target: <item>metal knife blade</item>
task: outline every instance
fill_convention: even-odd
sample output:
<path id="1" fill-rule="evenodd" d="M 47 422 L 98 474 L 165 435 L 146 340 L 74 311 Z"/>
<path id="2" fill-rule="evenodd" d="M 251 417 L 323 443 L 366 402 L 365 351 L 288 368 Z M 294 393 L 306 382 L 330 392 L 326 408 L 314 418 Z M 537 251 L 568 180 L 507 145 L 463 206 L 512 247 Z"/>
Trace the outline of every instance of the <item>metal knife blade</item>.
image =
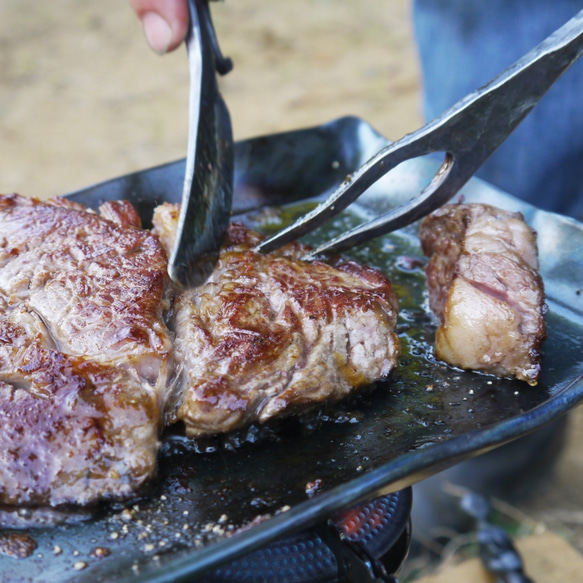
<path id="1" fill-rule="evenodd" d="M 225 74 L 233 68 L 230 59 L 224 58 L 220 52 L 211 18 L 208 0 L 188 0 L 190 15 L 190 25 L 186 41 L 190 74 L 189 125 L 187 157 L 181 208 L 174 247 L 170 258 L 168 270 L 172 280 L 186 286 L 196 286 L 204 283 L 214 269 L 229 221 L 232 201 L 234 164 L 232 131 L 229 113 L 218 89 L 216 73 Z"/>

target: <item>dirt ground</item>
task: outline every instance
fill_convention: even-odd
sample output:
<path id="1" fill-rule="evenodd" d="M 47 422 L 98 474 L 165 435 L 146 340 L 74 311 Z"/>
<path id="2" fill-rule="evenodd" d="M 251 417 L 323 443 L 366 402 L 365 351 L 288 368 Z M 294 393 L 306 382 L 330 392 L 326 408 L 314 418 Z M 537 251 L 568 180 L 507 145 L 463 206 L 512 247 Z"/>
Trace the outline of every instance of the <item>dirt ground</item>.
<path id="1" fill-rule="evenodd" d="M 148 50 L 138 23 L 124 0 L 55 0 L 49 3 L 30 0 L 0 0 L 0 190 L 44 197 L 65 193 L 118 175 L 183 157 L 186 146 L 188 74 L 184 49 L 160 58 Z M 233 58 L 236 68 L 222 82 L 222 91 L 230 109 L 236 139 L 319 124 L 347 114 L 363 117 L 388 138 L 397 138 L 421 125 L 419 101 L 419 70 L 412 36 L 408 0 L 296 0 L 287 3 L 270 0 L 231 0 L 213 5 L 215 23 L 224 53 Z M 583 552 L 583 456 L 578 446 L 583 436 L 583 414 L 580 408 L 572 416 L 568 444 L 552 481 L 538 497 L 517 509 L 567 538 Z"/>
<path id="2" fill-rule="evenodd" d="M 59 0 L 48 3 L 29 0 L 0 0 L 0 173 L 3 190 L 38 196 L 62 194 L 101 180 L 184 156 L 186 147 L 188 74 L 184 49 L 162 58 L 148 51 L 140 27 L 124 0 Z M 263 0 L 234 0 L 213 5 L 214 19 L 223 51 L 233 59 L 236 69 L 223 79 L 222 90 L 231 111 L 235 139 L 322 123 L 346 114 L 362 116 L 388 137 L 397 137 L 418 127 L 417 66 L 410 36 L 406 1 L 384 2 L 382 8 L 372 0 L 355 3 L 350 0 L 296 0 L 292 3 Z"/>

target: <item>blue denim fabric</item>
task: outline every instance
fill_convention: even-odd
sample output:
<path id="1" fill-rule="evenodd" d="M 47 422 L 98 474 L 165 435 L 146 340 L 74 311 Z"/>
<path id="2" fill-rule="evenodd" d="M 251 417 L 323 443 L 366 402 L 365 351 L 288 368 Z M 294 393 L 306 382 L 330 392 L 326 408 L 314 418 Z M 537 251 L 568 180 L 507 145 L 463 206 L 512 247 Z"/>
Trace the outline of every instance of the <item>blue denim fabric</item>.
<path id="1" fill-rule="evenodd" d="M 423 77 L 423 104 L 425 117 L 429 120 L 440 114 L 465 95 L 483 85 L 539 43 L 583 8 L 580 0 L 413 0 L 413 18 Z M 481 168 L 477 175 L 494 185 L 539 207 L 581 218 L 583 214 L 583 58 L 565 73 L 515 131 Z"/>

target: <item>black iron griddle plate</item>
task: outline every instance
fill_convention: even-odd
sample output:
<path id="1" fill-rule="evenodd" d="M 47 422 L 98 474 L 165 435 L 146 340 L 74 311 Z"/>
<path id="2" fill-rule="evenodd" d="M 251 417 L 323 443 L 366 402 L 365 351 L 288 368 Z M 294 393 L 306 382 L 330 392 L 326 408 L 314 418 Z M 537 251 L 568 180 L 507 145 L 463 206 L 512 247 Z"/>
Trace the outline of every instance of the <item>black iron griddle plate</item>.
<path id="1" fill-rule="evenodd" d="M 102 508 L 94 519 L 80 523 L 27 531 L 38 545 L 32 556 L 20 561 L 0 555 L 1 581 L 107 581 L 192 581 L 210 568 L 242 554 L 278 536 L 304 529 L 355 503 L 402 488 L 445 467 L 523 435 L 568 412 L 583 396 L 583 295 L 582 224 L 535 209 L 475 179 L 463 191 L 467 201 L 482 201 L 522 212 L 539 234 L 540 253 L 550 309 L 542 378 L 538 386 L 455 370 L 432 359 L 433 327 L 425 305 L 423 260 L 414 228 L 377 240 L 348 254 L 388 273 L 400 298 L 399 331 L 404 350 L 401 363 L 388 382 L 337 405 L 267 427 L 254 427 L 231 436 L 192 442 L 175 433 L 167 436 L 160 455 L 159 477 L 139 500 Z M 387 142 L 366 123 L 354 118 L 344 118 L 321 127 L 254 139 L 236 145 L 235 209 L 241 219 L 262 230 L 276 229 L 310 206 L 302 200 L 325 193 Z M 158 201 L 179 199 L 184 165 L 181 161 L 110 181 L 71 195 L 74 199 L 95 207 L 106 199 L 127 198 L 136 204 L 146 222 Z M 429 181 L 438 164 L 423 158 L 396 169 L 329 228 L 311 238 L 312 243 L 327 237 L 412 195 Z"/>

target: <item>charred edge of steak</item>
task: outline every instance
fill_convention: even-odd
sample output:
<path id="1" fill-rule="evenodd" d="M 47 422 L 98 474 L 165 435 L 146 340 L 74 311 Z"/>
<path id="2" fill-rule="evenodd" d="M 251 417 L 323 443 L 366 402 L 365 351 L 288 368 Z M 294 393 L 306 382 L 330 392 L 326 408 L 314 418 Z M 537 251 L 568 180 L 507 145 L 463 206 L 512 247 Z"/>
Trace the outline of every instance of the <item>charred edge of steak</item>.
<path id="1" fill-rule="evenodd" d="M 385 276 L 377 270 L 340 259 L 334 267 L 322 262 L 305 263 L 300 260 L 307 248 L 295 242 L 265 256 L 252 250 L 262 236 L 240 224 L 232 224 L 215 271 L 205 284 L 191 291 L 178 291 L 173 308 L 173 318 L 169 325 L 176 335 L 175 345 L 178 363 L 183 369 L 178 410 L 169 412 L 171 420 L 183 420 L 190 435 L 203 435 L 228 432 L 256 421 L 262 423 L 277 416 L 288 415 L 325 402 L 342 398 L 354 390 L 386 377 L 396 364 L 400 351 L 395 329 L 398 308 L 396 296 Z M 154 221 L 155 231 L 167 246 L 172 245 L 178 211 L 176 206 L 165 204 L 156 210 Z"/>
<path id="2" fill-rule="evenodd" d="M 426 269 L 430 306 L 440 321 L 436 336 L 435 352 L 438 358 L 461 368 L 477 370 L 501 376 L 514 376 L 533 385 L 537 383 L 540 374 L 541 346 L 546 337 L 544 284 L 538 270 L 536 235 L 524 221 L 522 215 L 480 204 L 451 204 L 440 209 L 422 221 L 419 233 L 423 251 L 430 259 Z"/>
<path id="3" fill-rule="evenodd" d="M 167 377 L 172 366 L 170 334 L 162 319 L 168 305 L 167 256 L 156 236 L 139 228 L 137 214 L 128 202 L 108 203 L 101 209 L 106 218 L 62 198 L 47 202 L 15 195 L 0 195 L 0 455 L 0 504 L 55 507 L 65 504 L 91 505 L 100 500 L 128 498 L 155 474 L 161 419 L 160 408 L 164 405 Z"/>

